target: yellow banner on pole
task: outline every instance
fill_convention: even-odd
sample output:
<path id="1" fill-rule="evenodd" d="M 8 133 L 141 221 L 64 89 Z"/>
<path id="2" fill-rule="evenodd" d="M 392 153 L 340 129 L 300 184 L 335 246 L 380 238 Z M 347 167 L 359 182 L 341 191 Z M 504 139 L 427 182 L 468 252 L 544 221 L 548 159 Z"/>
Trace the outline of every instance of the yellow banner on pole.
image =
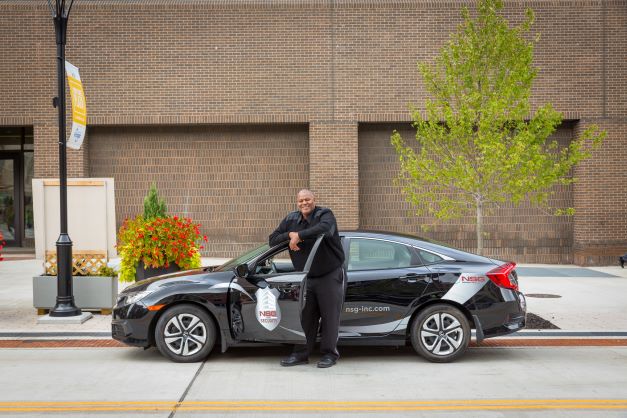
<path id="1" fill-rule="evenodd" d="M 85 96 L 78 68 L 66 61 L 65 64 L 66 72 L 70 91 L 72 111 L 72 119 L 73 121 L 71 133 L 67 141 L 67 147 L 74 149 L 80 149 L 85 136 L 87 121 L 87 113 Z"/>

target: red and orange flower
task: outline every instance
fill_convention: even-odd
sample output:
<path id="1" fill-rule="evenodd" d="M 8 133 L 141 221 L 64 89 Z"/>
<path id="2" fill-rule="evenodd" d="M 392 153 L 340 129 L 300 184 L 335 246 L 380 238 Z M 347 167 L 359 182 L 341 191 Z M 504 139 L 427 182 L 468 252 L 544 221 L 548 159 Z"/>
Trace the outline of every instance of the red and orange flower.
<path id="1" fill-rule="evenodd" d="M 200 224 L 194 223 L 190 218 L 173 216 L 150 219 L 146 219 L 141 215 L 133 219 L 126 219 L 118 234 L 118 250 L 121 256 L 120 277 L 121 281 L 134 281 L 137 264 L 142 260 L 146 267 L 168 267 L 173 263 L 177 265 L 182 269 L 188 269 L 200 267 L 200 255 L 199 250 L 203 248 L 200 242 L 207 241 L 207 236 L 200 236 Z"/>

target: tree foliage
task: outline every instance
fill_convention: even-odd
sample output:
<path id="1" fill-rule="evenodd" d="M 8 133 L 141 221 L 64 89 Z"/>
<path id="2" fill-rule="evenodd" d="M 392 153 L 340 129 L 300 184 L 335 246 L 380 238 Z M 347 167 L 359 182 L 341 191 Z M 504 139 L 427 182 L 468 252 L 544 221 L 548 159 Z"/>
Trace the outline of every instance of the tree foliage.
<path id="1" fill-rule="evenodd" d="M 153 182 L 150 189 L 148 193 L 144 199 L 144 209 L 143 218 L 147 220 L 151 219 L 160 218 L 166 217 L 167 210 L 165 200 L 159 197 L 155 182 Z"/>
<path id="2" fill-rule="evenodd" d="M 547 103 L 532 111 L 530 100 L 532 85 L 537 73 L 533 65 L 534 39 L 529 35 L 535 16 L 529 8 L 521 24 L 513 27 L 499 14 L 503 6 L 501 0 L 480 0 L 475 19 L 466 8 L 462 11 L 463 22 L 440 52 L 434 63 L 419 63 L 419 70 L 430 98 L 426 101 L 424 114 L 412 107 L 412 115 L 417 144 L 408 145 L 396 130 L 390 139 L 400 159 L 399 180 L 407 199 L 421 215 L 431 215 L 443 220 L 474 214 L 477 222 L 477 251 L 483 252 L 483 218 L 485 211 L 501 203 L 510 202 L 516 205 L 526 200 L 547 208 L 552 187 L 557 184 L 568 184 L 575 181 L 569 174 L 573 166 L 589 156 L 593 148 L 599 144 L 605 134 L 592 125 L 565 148 L 559 149 L 557 142 L 548 138 L 562 122 L 561 114 Z M 572 214 L 572 208 L 554 208 L 557 214 Z"/>

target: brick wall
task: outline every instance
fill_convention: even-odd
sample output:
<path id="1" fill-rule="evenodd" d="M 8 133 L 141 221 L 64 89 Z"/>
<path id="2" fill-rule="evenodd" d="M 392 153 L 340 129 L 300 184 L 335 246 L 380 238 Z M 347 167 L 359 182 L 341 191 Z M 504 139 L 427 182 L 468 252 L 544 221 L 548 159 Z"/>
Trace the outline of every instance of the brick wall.
<path id="1" fill-rule="evenodd" d="M 627 179 L 627 122 L 620 119 L 598 119 L 582 121 L 576 126 L 576 133 L 580 132 L 592 123 L 607 131 L 608 135 L 602 147 L 594 153 L 594 157 L 578 165 L 573 175 L 580 180 L 574 186 L 574 206 L 576 210 L 574 222 L 574 262 L 578 264 L 593 265 L 616 264 L 617 256 L 627 253 L 625 242 L 627 235 L 627 195 L 625 191 L 625 179 Z"/>
<path id="2" fill-rule="evenodd" d="M 177 126 L 185 129 L 226 124 L 232 126 L 297 124 L 309 126 L 310 186 L 318 192 L 322 202 L 334 208 L 343 227 L 356 227 L 364 209 L 359 205 L 358 124 L 409 121 L 408 102 L 421 106 L 426 96 L 416 70 L 416 61 L 431 60 L 460 21 L 460 8 L 475 2 L 460 0 L 439 2 L 424 0 L 225 0 L 221 1 L 181 0 L 175 2 L 156 0 L 80 0 L 73 7 L 68 34 L 67 59 L 80 68 L 87 96 L 90 126 Z M 599 121 L 608 131 L 608 145 L 617 149 L 627 148 L 624 125 L 627 120 L 627 0 L 506 1 L 505 15 L 513 22 L 520 22 L 528 5 L 536 11 L 535 31 L 541 34 L 534 60 L 539 69 L 532 100 L 537 104 L 549 101 L 570 120 Z M 50 99 L 57 93 L 54 31 L 46 1 L 8 0 L 0 2 L 0 52 L 4 60 L 0 68 L 0 124 L 35 127 L 35 177 L 56 176 L 56 114 Z M 627 232 L 619 219 L 627 219 L 627 206 L 619 208 L 611 201 L 622 201 L 627 190 L 612 192 L 611 199 L 604 184 L 625 183 L 621 167 L 602 165 L 605 150 L 588 164 L 600 168 L 574 192 L 575 204 L 585 210 L 574 220 L 575 246 L 588 264 L 602 261 L 597 257 L 585 257 L 593 242 L 603 248 L 604 232 L 595 227 L 594 215 L 585 216 L 587 204 L 614 215 L 604 227 L 617 235 L 606 249 L 612 257 L 627 244 Z M 85 176 L 92 173 L 89 156 L 96 156 L 90 130 L 84 150 L 68 152 L 70 176 Z M 531 237 L 525 251 L 532 251 L 537 242 Z M 600 188 L 591 194 L 585 191 L 598 184 Z M 590 173 L 586 165 L 581 172 Z"/>
<path id="3" fill-rule="evenodd" d="M 316 194 L 320 205 L 331 207 L 338 220 L 338 227 L 342 229 L 356 229 L 359 225 L 358 155 L 357 150 L 357 123 L 327 122 L 315 122 L 310 125 L 309 137 L 310 143 L 310 184 L 312 189 Z"/>
<path id="4" fill-rule="evenodd" d="M 34 170 L 36 178 L 55 178 L 59 176 L 59 145 L 58 122 L 56 121 L 42 121 L 34 125 Z M 66 154 L 67 162 L 67 172 L 68 178 L 73 177 L 88 177 L 88 157 L 89 140 L 87 136 L 80 150 L 74 150 L 68 149 Z"/>
<path id="5" fill-rule="evenodd" d="M 392 130 L 397 129 L 408 144 L 414 143 L 415 130 L 406 124 L 362 124 L 359 129 L 359 145 L 360 227 L 367 229 L 386 230 L 417 235 L 445 242 L 458 248 L 475 252 L 476 247 L 475 216 L 469 216 L 442 222 L 428 216 L 418 217 L 404 198 L 400 187 L 394 184 L 399 168 L 398 158 L 390 142 Z M 523 203 L 517 207 L 506 205 L 493 209 L 484 216 L 484 254 L 495 258 L 523 263 L 572 263 L 573 219 L 569 217 L 556 217 L 527 203 Z M 549 204 L 553 207 L 573 207 L 572 186 L 555 186 Z M 570 143 L 573 134 L 572 123 L 565 123 L 552 137 L 563 147 Z"/>
<path id="6" fill-rule="evenodd" d="M 309 185 L 309 172 L 307 128 L 301 125 L 252 125 L 248 126 L 210 126 L 182 127 L 178 126 L 104 127 L 89 128 L 91 177 L 113 177 L 115 182 L 116 211 L 118 228 L 126 217 L 134 217 L 143 212 L 143 200 L 152 182 L 156 183 L 159 193 L 167 201 L 168 213 L 191 217 L 194 221 L 202 223 L 202 233 L 208 235 L 209 242 L 203 254 L 222 257 L 235 255 L 257 243 L 263 243 L 288 211 L 295 210 L 296 193 Z"/>

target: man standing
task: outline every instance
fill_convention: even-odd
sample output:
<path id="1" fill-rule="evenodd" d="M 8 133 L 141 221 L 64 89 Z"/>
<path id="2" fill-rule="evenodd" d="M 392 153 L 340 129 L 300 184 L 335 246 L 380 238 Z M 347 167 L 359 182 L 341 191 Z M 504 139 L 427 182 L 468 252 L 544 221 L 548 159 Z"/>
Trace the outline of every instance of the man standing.
<path id="1" fill-rule="evenodd" d="M 321 323 L 321 338 L 320 349 L 322 356 L 317 366 L 321 368 L 333 367 L 339 357 L 337 346 L 340 317 L 344 296 L 344 273 L 343 268 L 344 256 L 334 215 L 330 209 L 316 206 L 314 193 L 303 188 L 297 195 L 297 210 L 289 214 L 269 237 L 270 246 L 289 240 L 290 256 L 296 270 L 303 271 L 307 259 L 318 236 L 324 233 L 324 237 L 317 251 L 308 275 L 305 305 L 302 312 L 301 323 L 306 339 L 306 346 L 295 346 L 293 352 L 286 358 L 280 361 L 282 366 L 292 366 L 308 363 L 308 358 L 314 348 L 319 327 Z"/>

